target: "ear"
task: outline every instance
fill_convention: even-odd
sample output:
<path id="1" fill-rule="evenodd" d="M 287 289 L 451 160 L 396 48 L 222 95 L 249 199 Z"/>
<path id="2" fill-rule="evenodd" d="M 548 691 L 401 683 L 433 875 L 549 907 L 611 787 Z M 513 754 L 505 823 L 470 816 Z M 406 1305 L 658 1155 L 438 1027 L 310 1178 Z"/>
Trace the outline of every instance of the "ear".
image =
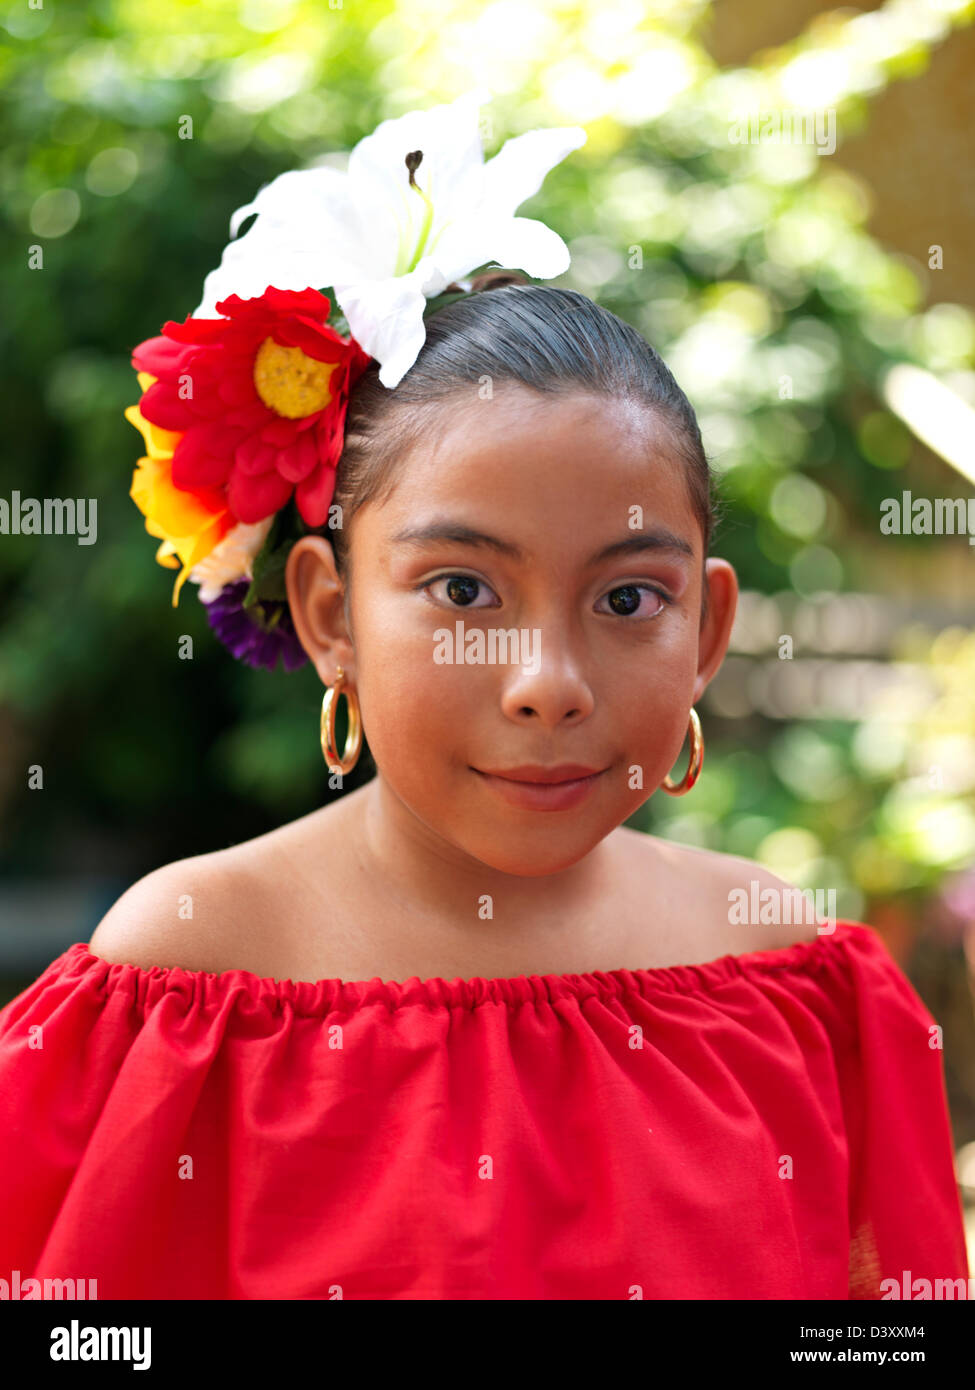
<path id="1" fill-rule="evenodd" d="M 692 704 L 696 704 L 721 665 L 730 641 L 738 601 L 738 584 L 736 572 L 727 561 L 710 557 L 705 564 L 709 593 L 708 612 L 699 635 L 699 664 L 694 686 Z"/>
<path id="2" fill-rule="evenodd" d="M 290 611 L 300 642 L 324 684 L 329 686 L 334 683 L 338 666 L 342 666 L 351 683 L 354 683 L 354 649 L 345 621 L 344 605 L 345 589 L 336 567 L 334 553 L 330 542 L 322 536 L 303 536 L 292 547 L 286 563 L 285 578 Z"/>

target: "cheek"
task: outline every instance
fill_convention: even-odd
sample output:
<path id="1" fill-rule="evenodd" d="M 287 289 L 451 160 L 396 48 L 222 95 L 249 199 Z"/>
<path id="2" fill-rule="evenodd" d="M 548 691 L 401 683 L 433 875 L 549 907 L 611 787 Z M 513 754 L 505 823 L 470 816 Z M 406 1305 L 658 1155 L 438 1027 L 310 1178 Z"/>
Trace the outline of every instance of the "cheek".
<path id="1" fill-rule="evenodd" d="M 401 777 L 411 779 L 410 801 L 420 796 L 445 762 L 460 762 L 466 768 L 468 754 L 477 742 L 477 731 L 490 717 L 490 697 L 487 692 L 494 673 L 477 666 L 435 663 L 433 631 L 440 623 L 412 621 L 374 611 L 367 631 L 357 632 L 357 682 L 364 729 L 376 764 L 393 784 Z"/>
<path id="2" fill-rule="evenodd" d="M 665 776 L 679 763 L 680 767 L 674 775 L 679 778 L 685 770 L 690 750 L 690 716 L 695 671 L 691 669 L 685 680 L 675 682 L 661 702 L 653 739 L 654 766 L 647 769 L 651 786 L 658 786 Z"/>
<path id="3" fill-rule="evenodd" d="M 689 719 L 697 667 L 697 648 L 690 644 L 679 644 L 665 656 L 658 650 L 653 660 L 634 668 L 615 667 L 612 691 L 604 691 L 604 698 L 611 700 L 614 712 L 613 736 L 627 776 L 636 768 L 640 769 L 643 790 L 635 788 L 635 804 L 650 795 L 686 751 Z"/>

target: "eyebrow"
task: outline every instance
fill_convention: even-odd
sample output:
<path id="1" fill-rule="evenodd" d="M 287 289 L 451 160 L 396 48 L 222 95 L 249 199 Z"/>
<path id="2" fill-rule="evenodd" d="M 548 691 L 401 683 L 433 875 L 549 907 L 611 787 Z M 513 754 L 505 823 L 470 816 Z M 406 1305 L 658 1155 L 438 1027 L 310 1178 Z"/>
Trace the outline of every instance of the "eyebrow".
<path id="1" fill-rule="evenodd" d="M 523 563 L 527 558 L 523 550 L 512 543 L 463 525 L 447 521 L 435 521 L 427 525 L 401 530 L 391 537 L 392 542 L 421 546 L 436 542 L 450 542 L 489 549 Z M 666 552 L 694 557 L 693 547 L 684 539 L 664 527 L 656 526 L 631 535 L 607 546 L 590 557 L 589 566 L 617 556 L 649 552 Z"/>

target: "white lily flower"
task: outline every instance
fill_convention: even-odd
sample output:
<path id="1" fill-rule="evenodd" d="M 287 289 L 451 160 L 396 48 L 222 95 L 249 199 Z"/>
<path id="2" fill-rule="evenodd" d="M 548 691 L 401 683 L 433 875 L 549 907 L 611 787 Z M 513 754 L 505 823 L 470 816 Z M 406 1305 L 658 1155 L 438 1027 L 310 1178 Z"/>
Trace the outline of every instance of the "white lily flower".
<path id="1" fill-rule="evenodd" d="M 203 297 L 194 317 L 217 317 L 216 303 L 234 292 L 243 298 L 259 297 L 271 285 L 282 290 L 331 289 L 356 341 L 380 363 L 380 381 L 393 389 L 413 364 L 425 340 L 424 302 L 490 261 L 537 279 L 554 279 L 568 268 L 571 259 L 563 239 L 541 221 L 514 216 L 516 208 L 538 190 L 548 171 L 587 140 L 581 126 L 535 130 L 512 138 L 485 164 L 480 140 L 479 109 L 492 95 L 482 86 L 453 102 L 384 121 L 353 148 L 345 171 L 324 167 L 287 171 L 271 181 L 231 218 L 231 235 L 249 214 L 259 214 L 245 236 L 226 245 L 220 266 L 206 277 Z"/>

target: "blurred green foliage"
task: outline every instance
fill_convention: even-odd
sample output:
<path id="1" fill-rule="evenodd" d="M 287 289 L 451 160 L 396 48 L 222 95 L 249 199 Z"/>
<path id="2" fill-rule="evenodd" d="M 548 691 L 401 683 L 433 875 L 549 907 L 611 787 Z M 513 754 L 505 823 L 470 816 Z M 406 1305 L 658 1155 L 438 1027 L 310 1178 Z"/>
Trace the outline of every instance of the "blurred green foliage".
<path id="1" fill-rule="evenodd" d="M 1 495 L 98 498 L 98 545 L 78 546 L 72 536 L 0 539 L 0 733 L 6 748 L 0 794 L 4 868 L 30 873 L 92 863 L 133 876 L 168 860 L 235 842 L 309 810 L 331 795 L 317 740 L 321 688 L 313 671 L 260 673 L 236 664 L 211 635 L 191 584 L 173 611 L 171 581 L 127 491 L 142 442 L 121 412 L 140 395 L 127 355 L 135 344 L 191 312 L 229 234 L 229 215 L 280 171 L 350 147 L 385 117 L 454 97 L 478 76 L 497 89 L 484 132 L 487 158 L 510 136 L 541 125 L 583 123 L 590 138 L 520 210 L 557 228 L 573 252 L 567 283 L 633 322 L 665 357 L 696 407 L 728 511 L 714 550 L 735 564 L 743 588 L 800 595 L 875 587 L 879 503 L 931 464 L 884 402 L 880 385 L 889 363 L 907 359 L 941 375 L 973 370 L 975 324 L 960 305 L 925 306 L 924 268 L 884 251 L 867 233 L 864 189 L 809 145 L 735 144 L 728 133 L 735 114 L 801 105 L 835 107 L 841 131 L 869 119 L 869 97 L 890 80 L 910 77 L 972 6 L 900 7 L 897 25 L 859 26 L 843 16 L 748 70 L 717 71 L 696 34 L 706 5 L 662 2 L 639 14 L 590 4 L 518 7 L 518 52 L 510 25 L 489 26 L 476 5 L 311 4 L 311 0 L 246 0 L 242 5 L 103 0 L 77 7 L 8 5 L 0 64 L 4 420 Z M 687 799 L 654 796 L 633 823 L 765 862 L 805 886 L 837 885 L 844 914 L 859 915 L 870 897 L 928 891 L 975 856 L 972 781 L 923 779 L 913 723 L 885 757 L 886 725 L 860 721 L 708 718 L 708 695 L 701 704 L 708 749 L 702 779 Z M 948 694 L 928 718 L 929 762 L 972 769 L 972 641 L 917 632 L 910 660 L 928 665 Z M 910 536 L 884 542 L 924 561 L 950 540 Z M 25 768 L 43 766 L 48 797 L 27 790 Z M 194 636 L 193 661 L 174 659 L 182 634 Z M 34 246 L 43 247 L 43 269 L 28 269 Z M 370 777 L 365 757 L 346 785 Z"/>

